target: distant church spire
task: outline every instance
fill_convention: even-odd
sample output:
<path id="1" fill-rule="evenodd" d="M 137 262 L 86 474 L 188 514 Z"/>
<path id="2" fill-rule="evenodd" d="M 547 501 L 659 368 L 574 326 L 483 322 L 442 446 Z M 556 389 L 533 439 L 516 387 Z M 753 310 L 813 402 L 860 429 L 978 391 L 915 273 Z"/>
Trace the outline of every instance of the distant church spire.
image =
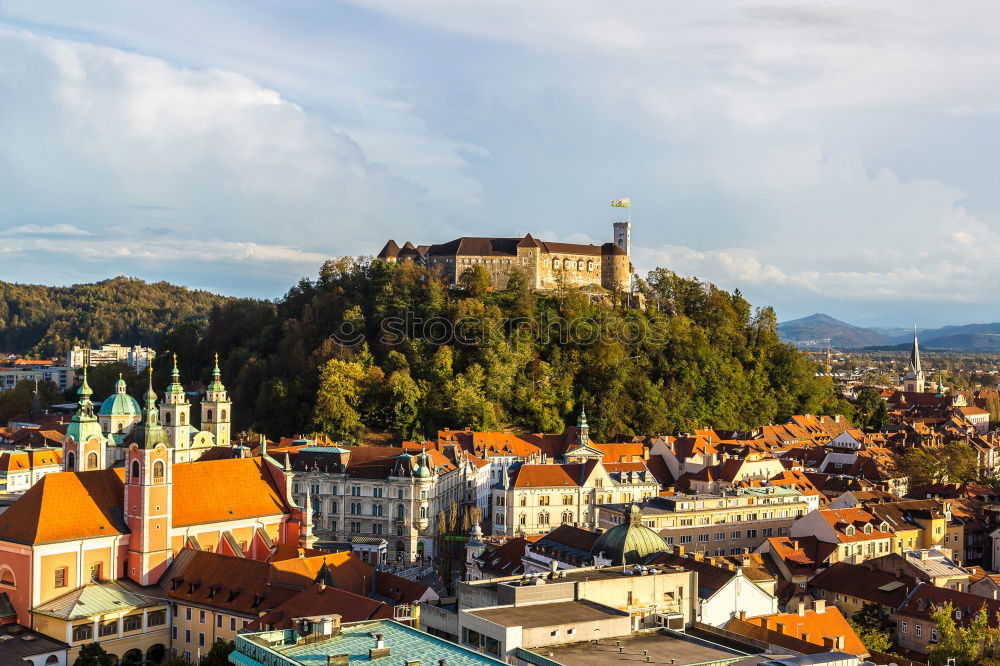
<path id="1" fill-rule="evenodd" d="M 914 334 L 909 363 L 909 368 L 903 383 L 904 391 L 909 392 L 923 392 L 925 389 L 924 374 L 922 369 L 920 357 L 917 330 L 914 326 Z"/>
<path id="2" fill-rule="evenodd" d="M 583 447 L 589 446 L 589 429 L 584 406 L 581 410 L 577 425 L 577 442 L 578 446 Z"/>

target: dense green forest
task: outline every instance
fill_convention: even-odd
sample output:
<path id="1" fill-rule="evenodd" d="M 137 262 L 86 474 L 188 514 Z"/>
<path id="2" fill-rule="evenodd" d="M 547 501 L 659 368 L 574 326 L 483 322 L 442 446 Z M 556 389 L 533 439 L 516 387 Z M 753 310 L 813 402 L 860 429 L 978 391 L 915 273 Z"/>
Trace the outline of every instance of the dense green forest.
<path id="1" fill-rule="evenodd" d="M 208 314 L 214 306 L 224 303 L 228 299 L 208 292 L 192 290 L 164 282 L 150 284 L 136 278 L 119 277 L 96 283 L 57 287 L 0 282 L 0 352 L 15 353 L 41 357 L 65 354 L 71 345 L 87 343 L 94 346 L 109 342 L 127 345 L 137 344 L 156 345 L 164 333 L 180 323 L 190 323 L 199 327 L 206 325 Z"/>
<path id="2" fill-rule="evenodd" d="M 569 289 L 545 296 L 528 290 L 525 279 L 513 279 L 505 290 L 492 291 L 484 274 L 475 274 L 458 289 L 448 289 L 421 266 L 345 258 L 327 262 L 315 280 L 303 280 L 276 303 L 236 298 L 215 303 L 204 326 L 194 318 L 174 328 L 161 339 L 160 354 L 178 353 L 185 381 L 207 381 L 214 352 L 220 352 L 223 378 L 232 396 L 237 429 L 252 428 L 272 436 L 321 431 L 339 439 L 355 439 L 367 431 L 388 431 L 402 437 L 430 436 L 440 427 L 488 429 L 507 427 L 527 431 L 559 431 L 585 407 L 596 441 L 617 435 L 673 432 L 707 424 L 720 428 L 747 428 L 783 420 L 793 413 L 850 413 L 852 408 L 835 395 L 829 378 L 815 376 L 817 366 L 777 337 L 775 316 L 770 308 L 754 309 L 741 295 L 658 268 L 642 285 L 648 305 L 642 310 L 590 299 L 586 293 Z M 167 363 L 157 363 L 157 386 L 167 381 Z"/>

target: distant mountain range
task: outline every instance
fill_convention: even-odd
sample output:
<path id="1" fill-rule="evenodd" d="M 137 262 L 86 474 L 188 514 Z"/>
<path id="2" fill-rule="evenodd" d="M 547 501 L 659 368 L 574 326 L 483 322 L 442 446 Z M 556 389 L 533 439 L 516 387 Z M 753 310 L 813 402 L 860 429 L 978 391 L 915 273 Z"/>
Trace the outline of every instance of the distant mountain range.
<path id="1" fill-rule="evenodd" d="M 900 328 L 863 328 L 841 321 L 822 313 L 778 324 L 778 330 L 782 339 L 803 348 L 822 348 L 828 346 L 841 349 L 852 349 L 875 347 L 907 349 L 912 341 L 912 330 Z M 1000 322 L 986 324 L 951 325 L 939 328 L 918 331 L 922 349 L 976 352 L 991 352 L 1000 353 Z"/>

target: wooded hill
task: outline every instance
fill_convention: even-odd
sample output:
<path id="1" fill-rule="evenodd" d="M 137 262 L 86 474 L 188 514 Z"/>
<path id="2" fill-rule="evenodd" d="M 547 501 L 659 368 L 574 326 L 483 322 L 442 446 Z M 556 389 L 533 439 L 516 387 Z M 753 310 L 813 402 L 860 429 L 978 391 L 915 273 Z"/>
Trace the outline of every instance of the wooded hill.
<path id="1" fill-rule="evenodd" d="M 141 343 L 148 346 L 156 346 L 165 332 L 181 324 L 192 324 L 199 328 L 206 325 L 208 314 L 212 307 L 225 302 L 227 298 L 204 291 L 192 290 L 165 282 L 149 283 L 134 278 L 119 277 L 95 283 L 58 287 L 0 282 L 0 352 L 42 357 L 65 354 L 71 345 L 85 343 L 95 346 L 109 342 L 131 345 Z"/>
<path id="2" fill-rule="evenodd" d="M 421 266 L 348 258 L 327 261 L 316 280 L 303 280 L 276 302 L 235 299 L 216 301 L 204 325 L 194 311 L 160 341 L 160 353 L 178 352 L 185 381 L 207 381 L 213 353 L 220 352 L 224 380 L 233 399 L 236 429 L 252 427 L 271 436 L 322 432 L 339 439 L 356 439 L 365 431 L 389 431 L 400 437 L 431 437 L 438 428 L 515 429 L 531 432 L 556 432 L 575 421 L 584 405 L 596 442 L 618 435 L 674 432 L 706 425 L 724 429 L 748 428 L 781 421 L 795 413 L 850 413 L 850 407 L 836 396 L 829 378 L 816 376 L 817 366 L 779 339 L 772 309 L 754 309 L 741 295 L 658 268 L 643 285 L 648 307 L 642 311 L 592 299 L 575 289 L 543 295 L 529 291 L 526 282 L 515 277 L 505 290 L 493 292 L 481 278 L 464 282 L 465 289 L 448 289 Z M 166 382 L 166 364 L 157 364 L 157 386 Z"/>

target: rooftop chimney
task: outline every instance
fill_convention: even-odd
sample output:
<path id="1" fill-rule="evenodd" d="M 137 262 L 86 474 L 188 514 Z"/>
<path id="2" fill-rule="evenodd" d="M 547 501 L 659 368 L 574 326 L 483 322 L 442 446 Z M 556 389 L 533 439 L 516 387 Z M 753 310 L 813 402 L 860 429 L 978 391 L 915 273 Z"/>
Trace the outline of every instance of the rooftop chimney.
<path id="1" fill-rule="evenodd" d="M 805 616 L 806 604 L 803 602 L 799 602 L 797 608 L 797 612 L 799 616 Z"/>
<path id="2" fill-rule="evenodd" d="M 825 600 L 819 599 L 821 600 L 813 600 L 813 608 L 815 612 L 821 614 L 825 612 Z"/>

